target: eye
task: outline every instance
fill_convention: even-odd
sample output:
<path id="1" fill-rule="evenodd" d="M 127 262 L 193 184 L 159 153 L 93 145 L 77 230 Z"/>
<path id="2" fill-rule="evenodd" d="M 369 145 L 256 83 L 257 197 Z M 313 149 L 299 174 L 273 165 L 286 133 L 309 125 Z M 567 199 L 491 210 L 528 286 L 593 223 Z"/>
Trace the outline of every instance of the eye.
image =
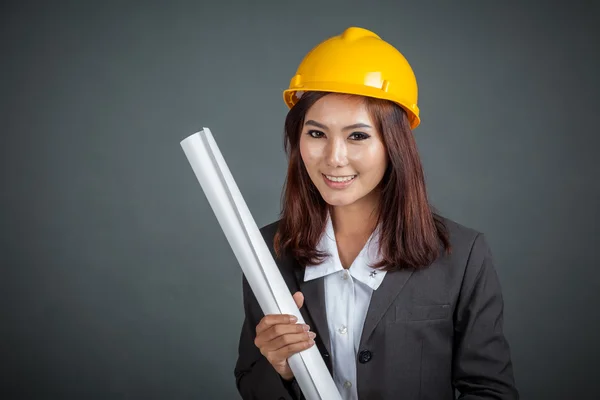
<path id="1" fill-rule="evenodd" d="M 314 138 L 318 138 L 324 135 L 324 133 L 320 131 L 312 130 L 311 130 L 307 132 L 307 136 L 308 135 Z"/>
<path id="2" fill-rule="evenodd" d="M 351 138 L 354 137 L 352 140 L 359 141 L 364 140 L 369 138 L 370 136 L 365 133 L 359 132 L 355 132 L 350 135 Z"/>

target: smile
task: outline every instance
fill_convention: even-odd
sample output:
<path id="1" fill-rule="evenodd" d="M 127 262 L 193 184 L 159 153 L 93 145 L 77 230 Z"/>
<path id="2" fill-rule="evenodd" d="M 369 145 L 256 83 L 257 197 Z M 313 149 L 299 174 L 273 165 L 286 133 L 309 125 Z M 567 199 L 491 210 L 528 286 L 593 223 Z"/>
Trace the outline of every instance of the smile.
<path id="1" fill-rule="evenodd" d="M 328 180 L 335 182 L 348 182 L 352 180 L 357 176 L 355 175 L 346 176 L 342 176 L 336 177 L 336 176 L 324 175 Z"/>
<path id="2" fill-rule="evenodd" d="M 326 185 L 333 189 L 344 189 L 348 187 L 353 183 L 357 176 L 358 175 L 342 176 L 333 176 L 322 174 L 324 181 Z"/>

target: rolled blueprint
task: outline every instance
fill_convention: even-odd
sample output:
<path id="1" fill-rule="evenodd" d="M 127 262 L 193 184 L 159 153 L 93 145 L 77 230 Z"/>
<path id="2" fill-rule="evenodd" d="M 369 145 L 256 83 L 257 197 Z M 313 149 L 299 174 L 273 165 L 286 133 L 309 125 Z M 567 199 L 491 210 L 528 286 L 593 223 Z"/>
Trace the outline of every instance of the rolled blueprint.
<path id="1" fill-rule="evenodd" d="M 187 137 L 180 143 L 187 158 L 223 231 L 264 314 L 290 314 L 298 317 L 298 323 L 305 323 L 275 262 L 209 129 L 204 127 L 203 130 Z M 309 400 L 341 400 L 341 397 L 325 364 L 316 346 L 312 347 L 290 356 L 288 362 L 305 397 Z"/>

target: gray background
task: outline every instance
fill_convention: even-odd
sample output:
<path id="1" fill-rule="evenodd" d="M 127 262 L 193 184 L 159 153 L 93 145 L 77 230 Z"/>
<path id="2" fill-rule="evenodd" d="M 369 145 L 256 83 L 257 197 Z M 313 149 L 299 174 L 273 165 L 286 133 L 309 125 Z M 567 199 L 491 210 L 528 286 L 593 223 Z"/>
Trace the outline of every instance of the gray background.
<path id="1" fill-rule="evenodd" d="M 505 294 L 506 334 L 512 346 L 516 377 L 523 399 L 593 399 L 600 392 L 599 366 L 600 284 L 598 252 L 600 188 L 598 173 L 599 6 L 594 1 L 544 2 L 441 1 L 360 3 L 305 0 L 301 2 L 143 2 L 3 2 L 0 10 L 1 218 L 0 264 L 0 396 L 4 399 L 237 399 L 233 374 L 242 315 L 241 271 L 178 142 L 204 126 L 211 128 L 257 223 L 261 226 L 277 219 L 286 164 L 281 131 L 286 111 L 281 94 L 304 54 L 318 42 L 354 24 L 373 30 L 401 50 L 414 68 L 419 81 L 422 124 L 415 132 L 425 167 L 431 202 L 446 216 L 488 234 Z"/>

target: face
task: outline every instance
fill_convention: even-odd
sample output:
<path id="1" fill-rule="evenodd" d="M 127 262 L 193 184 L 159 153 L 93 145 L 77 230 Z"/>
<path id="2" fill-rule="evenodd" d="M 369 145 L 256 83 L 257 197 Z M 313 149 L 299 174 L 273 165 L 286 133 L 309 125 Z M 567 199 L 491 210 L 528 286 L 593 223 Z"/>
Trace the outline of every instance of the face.
<path id="1" fill-rule="evenodd" d="M 381 134 L 377 131 L 365 105 L 360 98 L 336 94 L 328 94 L 320 99 L 307 111 L 300 141 L 300 153 L 309 176 L 325 201 L 332 206 L 341 207 L 361 205 L 368 206 L 376 203 L 378 195 L 374 190 L 381 181 L 387 166 L 387 155 Z"/>

